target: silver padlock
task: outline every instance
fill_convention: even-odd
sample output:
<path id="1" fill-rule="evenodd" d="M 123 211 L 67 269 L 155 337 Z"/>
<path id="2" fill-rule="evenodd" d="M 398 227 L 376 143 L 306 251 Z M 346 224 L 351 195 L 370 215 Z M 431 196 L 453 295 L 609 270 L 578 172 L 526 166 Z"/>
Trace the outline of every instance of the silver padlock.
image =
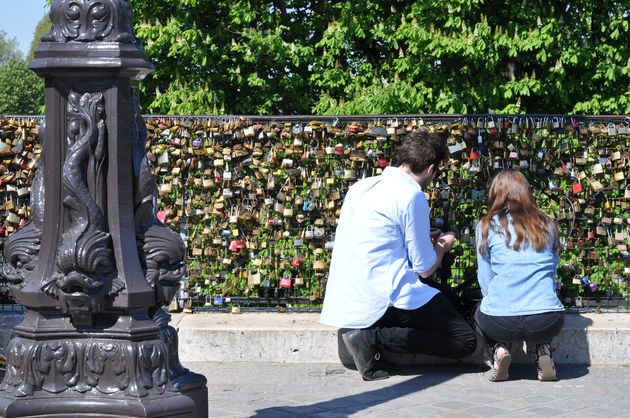
<path id="1" fill-rule="evenodd" d="M 554 117 L 552 120 L 552 126 L 555 130 L 556 129 L 560 127 L 560 122 L 558 117 Z"/>

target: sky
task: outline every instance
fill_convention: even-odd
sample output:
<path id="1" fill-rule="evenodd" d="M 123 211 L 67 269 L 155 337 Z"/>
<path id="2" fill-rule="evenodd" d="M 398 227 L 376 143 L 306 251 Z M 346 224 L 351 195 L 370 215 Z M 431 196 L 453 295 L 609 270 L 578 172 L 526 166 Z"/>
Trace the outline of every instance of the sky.
<path id="1" fill-rule="evenodd" d="M 46 0 L 0 0 L 0 28 L 7 33 L 9 38 L 15 37 L 19 44 L 19 49 L 25 57 L 30 48 L 36 26 L 43 16 L 50 11 L 46 5 Z"/>

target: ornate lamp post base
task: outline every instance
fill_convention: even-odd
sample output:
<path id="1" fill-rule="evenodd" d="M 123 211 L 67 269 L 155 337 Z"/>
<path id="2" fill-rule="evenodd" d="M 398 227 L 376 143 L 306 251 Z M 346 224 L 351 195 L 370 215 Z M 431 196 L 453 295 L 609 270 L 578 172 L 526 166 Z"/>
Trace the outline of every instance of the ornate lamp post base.
<path id="1" fill-rule="evenodd" d="M 205 378 L 191 383 L 179 389 L 170 388 L 160 395 L 148 395 L 143 398 L 137 398 L 130 400 L 129 396 L 103 395 L 104 394 L 92 395 L 91 391 L 83 394 L 79 397 L 71 394 L 40 394 L 36 396 L 13 399 L 0 398 L 0 416 L 34 418 L 88 417 L 109 418 L 162 417 L 195 418 L 208 416 L 207 390 Z"/>
<path id="2" fill-rule="evenodd" d="M 7 372 L 0 386 L 0 417 L 69 417 L 86 416 L 103 418 L 108 417 L 208 417 L 207 379 L 182 367 L 178 360 L 176 330 L 168 325 L 169 315 L 160 309 L 155 317 L 161 327 L 158 338 L 138 341 L 97 337 L 99 334 L 114 335 L 118 330 L 113 327 L 103 333 L 71 333 L 62 339 L 48 339 L 42 340 L 19 337 L 12 339 L 7 348 Z"/>

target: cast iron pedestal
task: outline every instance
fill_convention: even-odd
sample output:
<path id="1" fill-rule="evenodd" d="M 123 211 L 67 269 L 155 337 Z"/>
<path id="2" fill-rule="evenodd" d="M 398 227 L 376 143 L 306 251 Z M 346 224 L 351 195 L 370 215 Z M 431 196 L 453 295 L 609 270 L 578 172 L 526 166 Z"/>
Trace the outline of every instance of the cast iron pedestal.
<path id="1" fill-rule="evenodd" d="M 43 151 L 31 191 L 32 221 L 9 237 L 5 244 L 5 277 L 9 280 L 15 300 L 27 307 L 27 314 L 6 350 L 7 372 L 0 386 L 0 417 L 207 417 L 207 379 L 184 368 L 179 364 L 176 331 L 168 325 L 169 317 L 161 307 L 172 299 L 186 270 L 184 262 L 185 247 L 180 237 L 155 218 L 156 188 L 145 153 L 146 127 L 140 114 L 136 83 L 154 69 L 131 28 L 132 9 L 127 0 L 55 0 L 51 9 L 52 31 L 44 36 L 29 67 L 45 79 L 46 128 L 41 135 Z"/>

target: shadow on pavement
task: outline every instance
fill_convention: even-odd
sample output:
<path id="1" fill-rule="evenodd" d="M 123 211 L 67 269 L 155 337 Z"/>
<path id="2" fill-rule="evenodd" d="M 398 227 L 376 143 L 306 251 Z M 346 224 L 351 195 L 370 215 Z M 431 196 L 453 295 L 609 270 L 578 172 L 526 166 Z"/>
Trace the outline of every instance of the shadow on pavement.
<path id="1" fill-rule="evenodd" d="M 277 406 L 257 411 L 253 417 L 264 418 L 273 418 L 293 416 L 304 416 L 315 415 L 327 412 L 334 416 L 347 416 L 368 408 L 441 384 L 463 373 L 477 373 L 483 371 L 484 368 L 458 365 L 434 366 L 403 366 L 393 365 L 386 368 L 394 375 L 416 375 L 416 377 L 396 384 L 352 395 L 345 396 L 308 405 L 290 406 Z M 362 382 L 357 375 L 357 384 L 369 389 L 370 385 L 379 384 L 378 382 Z"/>
<path id="2" fill-rule="evenodd" d="M 561 364 L 556 364 L 557 375 L 560 382 L 581 378 L 589 373 L 589 365 L 583 365 Z M 510 368 L 510 381 L 521 380 L 530 380 L 534 381 L 537 380 L 537 371 L 536 366 L 533 362 L 531 365 L 521 364 L 512 365 Z"/>

